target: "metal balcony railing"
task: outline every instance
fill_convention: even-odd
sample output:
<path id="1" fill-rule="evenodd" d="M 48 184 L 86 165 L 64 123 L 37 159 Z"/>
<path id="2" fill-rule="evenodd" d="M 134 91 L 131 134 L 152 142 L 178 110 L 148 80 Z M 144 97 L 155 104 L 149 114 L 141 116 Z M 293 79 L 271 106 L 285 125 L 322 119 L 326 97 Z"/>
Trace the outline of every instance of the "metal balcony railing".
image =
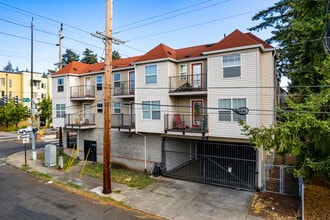
<path id="1" fill-rule="evenodd" d="M 207 74 L 195 74 L 193 75 L 189 75 L 175 76 L 169 77 L 169 83 L 170 91 L 168 92 L 188 92 L 203 91 L 207 91 Z"/>
<path id="2" fill-rule="evenodd" d="M 204 135 L 208 130 L 208 116 L 206 115 L 194 116 L 190 114 L 165 114 L 164 126 L 165 134 L 169 131 L 176 131 L 183 132 L 184 135 L 186 132 L 197 133 L 201 133 Z"/>
<path id="3" fill-rule="evenodd" d="M 126 128 L 130 129 L 135 128 L 135 114 L 112 114 L 111 117 L 111 127 L 114 128 Z"/>
<path id="4" fill-rule="evenodd" d="M 74 86 L 70 87 L 70 98 L 73 99 L 80 99 L 84 100 L 89 99 L 95 99 L 95 86 L 89 85 L 81 85 L 79 86 Z"/>
<path id="5" fill-rule="evenodd" d="M 91 125 L 95 125 L 95 114 L 66 114 L 65 121 L 65 126 L 68 127 L 77 128 L 90 127 Z"/>
<path id="6" fill-rule="evenodd" d="M 121 81 L 117 82 L 114 82 L 114 96 L 125 95 L 134 95 L 135 87 L 135 82 L 133 81 Z"/>

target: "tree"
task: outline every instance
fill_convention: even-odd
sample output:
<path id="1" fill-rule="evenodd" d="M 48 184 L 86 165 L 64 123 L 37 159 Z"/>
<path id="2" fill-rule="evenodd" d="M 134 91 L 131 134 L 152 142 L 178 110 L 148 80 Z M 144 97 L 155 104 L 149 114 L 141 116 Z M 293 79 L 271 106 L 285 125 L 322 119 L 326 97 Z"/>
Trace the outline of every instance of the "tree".
<path id="1" fill-rule="evenodd" d="M 52 121 L 52 101 L 49 96 L 48 98 L 44 99 L 37 104 L 40 118 L 43 118 L 47 120 L 47 124 L 46 126 L 47 128 Z"/>
<path id="2" fill-rule="evenodd" d="M 72 62 L 73 61 L 79 61 L 79 55 L 74 52 L 70 49 L 66 49 L 65 55 L 64 53 L 62 56 L 62 65 L 65 66 Z"/>
<path id="3" fill-rule="evenodd" d="M 19 102 L 17 106 L 14 105 L 13 100 L 9 100 L 8 104 L 7 105 L 3 105 L 0 109 L 0 122 L 8 127 L 10 125 L 15 125 L 17 129 L 17 127 L 18 123 L 22 121 L 26 116 L 27 111 L 27 107 L 25 107 L 21 104 Z"/>
<path id="4" fill-rule="evenodd" d="M 257 31 L 268 28 L 273 28 L 272 32 L 273 36 L 267 40 L 270 43 L 277 43 L 277 49 L 280 59 L 277 65 L 278 70 L 281 76 L 287 76 L 291 81 L 290 86 L 316 86 L 311 88 L 311 92 L 319 92 L 319 87 L 317 87 L 323 80 L 324 77 L 314 72 L 314 67 L 320 65 L 326 57 L 323 47 L 323 41 L 325 22 L 325 15 L 327 0 L 321 0 L 317 1 L 311 0 L 281 0 L 271 7 L 256 14 L 252 19 L 264 21 L 248 30 Z M 297 88 L 291 87 L 291 91 L 298 91 Z M 304 87 L 299 90 L 305 92 Z"/>
<path id="5" fill-rule="evenodd" d="M 330 101 L 330 77 L 328 71 L 330 67 L 330 56 L 323 63 L 322 68 L 316 68 L 315 72 L 325 78 L 323 82 L 326 87 L 318 94 L 310 93 L 305 99 L 304 103 L 296 103 L 291 99 L 287 99 L 288 110 L 281 111 L 280 117 L 282 119 L 274 123 L 269 127 L 251 127 L 243 122 L 240 122 L 243 133 L 249 137 L 252 144 L 257 148 L 262 147 L 267 150 L 273 150 L 280 155 L 291 154 L 296 156 L 297 161 L 295 164 L 294 175 L 304 177 L 306 181 L 311 181 L 316 173 L 322 173 L 330 181 L 330 121 L 328 116 L 329 112 L 326 107 Z"/>
<path id="6" fill-rule="evenodd" d="M 12 65 L 10 61 L 8 61 L 8 64 L 2 69 L 6 72 L 14 72 L 13 66 Z"/>
<path id="7" fill-rule="evenodd" d="M 93 51 L 87 48 L 86 49 L 83 53 L 83 57 L 84 56 L 81 60 L 81 62 L 89 64 L 93 64 L 98 62 L 97 58 L 97 54 L 93 54 Z"/>
<path id="8" fill-rule="evenodd" d="M 121 57 L 118 51 L 114 50 L 112 52 L 112 60 L 117 60 L 121 58 Z"/>
<path id="9" fill-rule="evenodd" d="M 16 67 L 15 71 L 16 73 L 20 72 L 18 67 Z"/>

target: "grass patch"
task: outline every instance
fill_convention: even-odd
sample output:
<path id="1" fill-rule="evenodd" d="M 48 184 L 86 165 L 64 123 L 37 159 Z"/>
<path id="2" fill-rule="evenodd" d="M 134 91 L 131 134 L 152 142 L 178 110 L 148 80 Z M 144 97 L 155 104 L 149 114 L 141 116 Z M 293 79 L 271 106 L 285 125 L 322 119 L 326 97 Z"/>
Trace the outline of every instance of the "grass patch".
<path id="1" fill-rule="evenodd" d="M 32 168 L 28 165 L 21 165 L 23 166 L 19 169 L 22 171 L 26 171 Z"/>
<path id="2" fill-rule="evenodd" d="M 131 187 L 135 187 L 141 189 L 151 184 L 155 181 L 154 179 L 150 178 L 150 175 L 145 173 L 133 171 L 125 169 L 118 169 L 112 168 L 111 171 L 111 181 L 121 184 L 124 184 Z M 85 167 L 85 169 L 84 173 L 87 175 L 98 178 L 102 179 L 103 177 L 103 164 L 97 163 L 93 164 L 90 164 Z"/>
<path id="3" fill-rule="evenodd" d="M 68 166 L 70 161 L 71 161 L 70 158 L 72 158 L 68 155 L 64 154 L 59 154 L 57 158 L 59 158 L 59 156 L 63 156 L 63 166 L 65 170 Z M 71 166 L 71 167 L 74 166 L 79 163 L 80 160 L 74 159 L 73 159 Z M 58 165 L 58 160 L 57 163 Z"/>
<path id="4" fill-rule="evenodd" d="M 45 174 L 37 171 L 32 171 L 31 173 L 37 177 L 43 180 L 48 181 L 52 179 L 52 178 L 49 174 Z"/>
<path id="5" fill-rule="evenodd" d="M 68 186 L 76 189 L 80 189 L 82 187 L 78 185 L 70 182 L 66 184 L 68 185 Z"/>

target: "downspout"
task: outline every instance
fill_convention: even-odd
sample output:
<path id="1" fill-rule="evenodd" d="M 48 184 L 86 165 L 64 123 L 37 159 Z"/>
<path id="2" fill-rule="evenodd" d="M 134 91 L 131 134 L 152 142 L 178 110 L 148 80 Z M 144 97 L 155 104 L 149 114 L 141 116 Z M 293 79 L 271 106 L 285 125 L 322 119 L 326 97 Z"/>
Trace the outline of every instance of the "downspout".
<path id="1" fill-rule="evenodd" d="M 144 136 L 144 171 L 146 174 L 147 170 L 147 138 L 145 134 L 138 133 L 136 130 L 135 133 L 137 135 Z"/>

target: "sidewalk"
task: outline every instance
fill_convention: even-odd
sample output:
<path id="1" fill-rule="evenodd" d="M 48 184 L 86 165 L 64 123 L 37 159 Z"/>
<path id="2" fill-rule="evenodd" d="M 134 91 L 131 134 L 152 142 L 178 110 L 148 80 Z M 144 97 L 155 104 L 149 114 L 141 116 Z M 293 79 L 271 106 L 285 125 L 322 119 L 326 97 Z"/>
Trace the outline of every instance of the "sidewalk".
<path id="1" fill-rule="evenodd" d="M 84 175 L 79 179 L 80 173 L 83 165 L 83 161 L 70 169 L 69 173 L 59 170 L 55 167 L 47 167 L 39 160 L 31 160 L 32 151 L 27 151 L 27 163 L 30 168 L 28 172 L 36 171 L 50 175 L 53 179 L 65 183 L 73 183 L 81 186 L 82 190 L 90 191 L 101 196 L 108 196 L 130 207 L 168 219 L 183 220 L 207 219 L 214 220 L 225 219 L 244 220 L 261 219 L 247 214 L 254 193 L 243 191 L 185 181 L 162 177 L 158 177 L 156 182 L 143 189 L 138 189 L 119 184 L 113 183 L 111 188 L 113 193 L 106 195 L 102 193 L 103 189 L 103 180 Z M 12 155 L 7 158 L 6 163 L 18 168 L 24 165 L 25 157 L 24 151 Z"/>

